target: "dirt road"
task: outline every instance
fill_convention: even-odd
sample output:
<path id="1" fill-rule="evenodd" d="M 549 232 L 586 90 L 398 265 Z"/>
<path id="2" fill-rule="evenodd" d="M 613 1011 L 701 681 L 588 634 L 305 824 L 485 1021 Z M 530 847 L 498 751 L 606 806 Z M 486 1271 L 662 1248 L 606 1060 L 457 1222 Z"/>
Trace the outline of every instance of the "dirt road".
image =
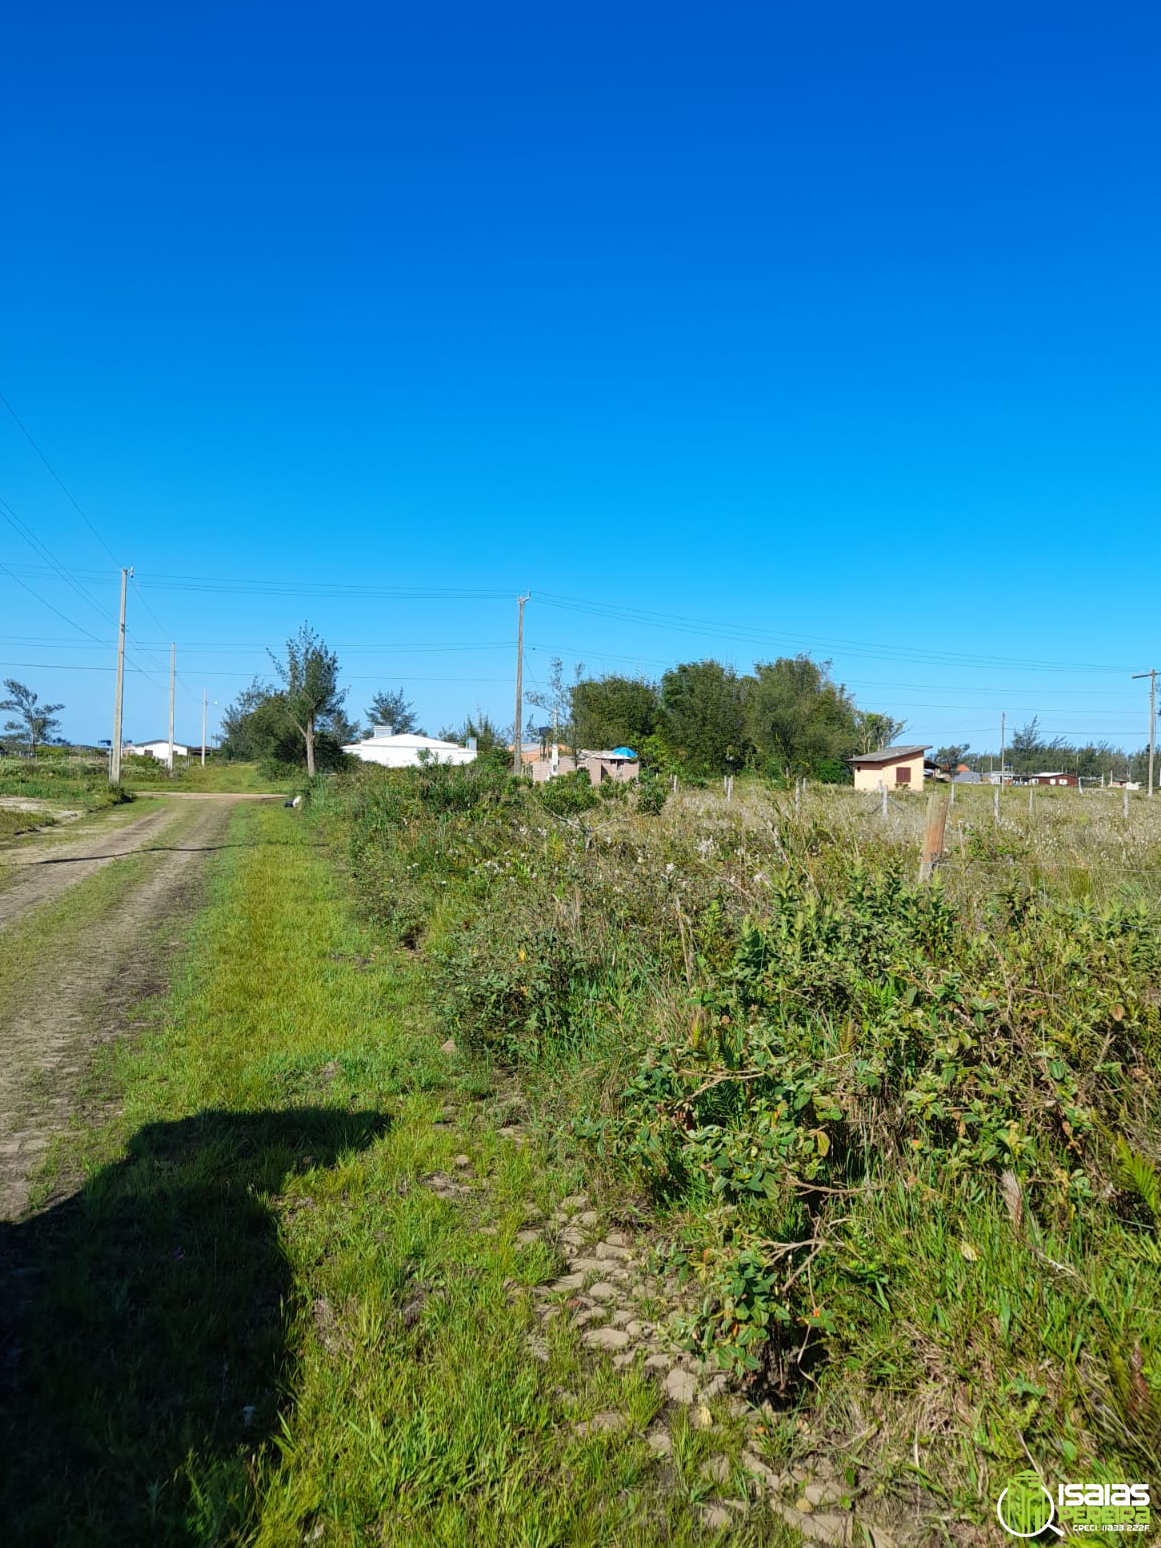
<path id="1" fill-rule="evenodd" d="M 127 1031 L 138 1002 L 166 986 L 169 961 L 182 936 L 175 926 L 195 908 L 214 856 L 226 840 L 231 811 L 239 797 L 220 796 L 193 803 L 167 798 L 145 813 L 102 826 L 67 841 L 49 837 L 0 849 L 0 866 L 19 870 L 0 894 L 0 983 L 29 972 L 25 959 L 31 951 L 39 991 L 0 995 L 0 1219 L 17 1216 L 27 1203 L 29 1179 L 51 1137 L 65 1127 L 76 1107 L 77 1090 L 96 1046 Z M 127 886 L 109 899 L 96 916 L 73 929 L 63 922 L 38 935 L 34 926 L 51 904 L 105 867 L 124 866 Z"/>

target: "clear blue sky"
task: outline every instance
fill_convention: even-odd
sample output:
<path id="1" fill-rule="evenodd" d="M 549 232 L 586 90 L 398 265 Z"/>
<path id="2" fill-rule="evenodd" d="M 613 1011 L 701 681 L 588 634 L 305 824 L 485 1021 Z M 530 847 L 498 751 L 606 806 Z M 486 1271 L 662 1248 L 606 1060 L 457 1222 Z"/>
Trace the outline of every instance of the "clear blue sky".
<path id="1" fill-rule="evenodd" d="M 135 651 L 124 726 L 134 736 L 165 733 L 168 640 L 179 646 L 179 737 L 197 739 L 201 689 L 226 702 L 304 617 L 339 647 L 355 712 L 375 687 L 405 685 L 432 731 L 479 705 L 510 721 L 516 592 L 528 589 L 526 681 L 542 680 L 553 652 L 600 669 L 646 670 L 712 653 L 739 665 L 804 648 L 828 658 L 865 705 L 903 715 L 917 740 L 995 746 L 1001 709 L 1011 725 L 1038 711 L 1047 730 L 1140 744 L 1148 733 L 1145 689 L 1128 678 L 1161 656 L 1153 599 L 1159 504 L 1161 14 L 1154 3 L 984 3 L 522 4 L 43 4 L 10 9 L 0 50 L 0 386 L 104 542 L 98 541 L 0 404 L 0 495 L 61 569 L 0 520 L 0 669 L 67 703 L 65 729 L 78 738 L 109 736 L 117 564 L 137 566 L 130 612 Z"/>

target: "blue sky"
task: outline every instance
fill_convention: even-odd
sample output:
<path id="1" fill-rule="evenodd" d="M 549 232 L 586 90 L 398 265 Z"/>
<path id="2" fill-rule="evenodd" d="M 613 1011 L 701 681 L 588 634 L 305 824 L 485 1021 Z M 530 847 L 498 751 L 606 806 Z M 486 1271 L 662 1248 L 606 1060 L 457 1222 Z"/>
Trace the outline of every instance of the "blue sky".
<path id="1" fill-rule="evenodd" d="M 202 687 L 224 704 L 305 617 L 339 648 L 355 712 L 378 686 L 405 686 L 431 731 L 479 706 L 510 721 L 516 593 L 528 589 L 526 683 L 543 682 L 553 653 L 596 669 L 659 672 L 674 661 L 715 654 L 740 666 L 804 648 L 827 658 L 864 704 L 903 716 L 917 740 L 996 746 L 1000 711 L 1056 732 L 1138 745 L 1147 737 L 1147 693 L 1128 674 L 1154 665 L 1159 400 L 1159 13 L 1155 5 L 842 3 L 494 5 L 45 4 L 12 11 L 0 55 L 0 387 L 86 517 L 85 521 L 0 404 L 0 669 L 65 702 L 72 736 L 109 736 L 117 565 L 134 564 L 126 732 L 164 733 L 168 640 L 179 643 L 179 737 L 198 738 Z"/>

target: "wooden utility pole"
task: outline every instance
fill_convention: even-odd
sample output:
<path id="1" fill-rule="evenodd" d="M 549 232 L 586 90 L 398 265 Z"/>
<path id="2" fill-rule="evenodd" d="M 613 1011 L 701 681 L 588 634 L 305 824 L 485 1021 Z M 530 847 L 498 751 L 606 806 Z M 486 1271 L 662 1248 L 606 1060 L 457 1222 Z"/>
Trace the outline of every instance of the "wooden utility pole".
<path id="1" fill-rule="evenodd" d="M 201 753 L 201 764 L 204 768 L 206 760 L 206 742 L 207 720 L 208 696 L 208 690 L 203 689 L 203 698 L 202 734 Z"/>
<path id="2" fill-rule="evenodd" d="M 1155 706 L 1156 668 L 1149 671 L 1132 675 L 1134 679 L 1142 679 L 1148 677 L 1150 681 L 1150 722 L 1148 776 L 1148 796 L 1152 798 L 1154 787 L 1154 754 L 1156 717 Z"/>
<path id="3" fill-rule="evenodd" d="M 113 735 L 111 754 L 109 780 L 112 785 L 119 784 L 121 776 L 122 726 L 127 583 L 133 572 L 132 567 L 122 568 L 121 578 L 120 610 Z"/>
<path id="4" fill-rule="evenodd" d="M 171 669 L 169 703 L 169 732 L 168 739 L 169 771 L 171 778 L 174 772 L 174 727 L 175 705 L 175 655 L 176 649 L 175 642 L 171 642 Z"/>
<path id="5" fill-rule="evenodd" d="M 516 668 L 513 773 L 519 778 L 522 774 L 522 667 L 524 607 L 531 594 L 526 594 L 518 597 L 518 639 Z"/>
<path id="6" fill-rule="evenodd" d="M 942 857 L 946 824 L 950 798 L 948 794 L 932 792 L 929 798 L 919 872 L 919 883 L 924 884 L 929 882 Z"/>
<path id="7" fill-rule="evenodd" d="M 1000 786 L 1003 787 L 1003 780 L 1005 760 L 1006 724 L 1006 712 L 1002 712 L 1001 719 L 1001 744 L 1000 767 Z"/>

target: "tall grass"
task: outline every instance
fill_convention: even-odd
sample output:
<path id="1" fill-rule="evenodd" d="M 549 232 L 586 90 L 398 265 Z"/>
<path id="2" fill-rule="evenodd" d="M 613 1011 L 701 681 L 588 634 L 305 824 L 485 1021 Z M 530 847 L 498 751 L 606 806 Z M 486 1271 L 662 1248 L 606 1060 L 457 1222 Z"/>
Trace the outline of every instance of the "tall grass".
<path id="1" fill-rule="evenodd" d="M 957 790 L 943 866 L 929 889 L 916 883 L 924 804 L 912 796 L 888 802 L 838 789 L 809 791 L 798 809 L 785 795 L 740 781 L 729 803 L 713 791 L 681 791 L 658 812 L 616 801 L 560 818 L 531 791 L 483 771 L 360 772 L 320 787 L 313 808 L 345 848 L 371 918 L 419 954 L 455 1035 L 520 1072 L 550 1140 L 647 1212 L 664 1256 L 698 1287 L 700 1310 L 686 1328 L 690 1341 L 734 1371 L 755 1399 L 802 1415 L 814 1440 L 858 1441 L 889 1484 L 911 1480 L 970 1516 L 1004 1473 L 1031 1454 L 1051 1471 L 1121 1478 L 1161 1463 L 1161 1320 L 1158 1316 L 1158 1121 L 1161 811 L 1137 797 L 1126 822 L 1119 793 L 1003 792 L 997 822 L 990 790 Z"/>

